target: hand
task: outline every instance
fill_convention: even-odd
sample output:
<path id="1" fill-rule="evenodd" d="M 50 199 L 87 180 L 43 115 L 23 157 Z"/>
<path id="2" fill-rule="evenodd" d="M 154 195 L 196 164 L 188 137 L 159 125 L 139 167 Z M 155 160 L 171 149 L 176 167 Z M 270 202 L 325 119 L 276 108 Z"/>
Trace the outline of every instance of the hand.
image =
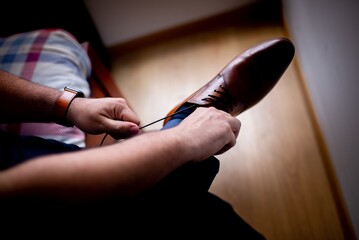
<path id="1" fill-rule="evenodd" d="M 134 112 L 130 108 L 125 100 L 121 98 L 75 98 L 71 104 L 67 116 L 68 120 L 86 133 L 95 134 L 107 133 L 116 139 L 125 138 L 135 135 L 139 132 L 139 125 L 140 121 Z"/>
<path id="2" fill-rule="evenodd" d="M 222 154 L 234 146 L 240 130 L 241 123 L 238 119 L 223 111 L 217 109 L 213 107 L 207 108 L 199 108 L 181 122 L 176 128 L 179 130 L 178 133 L 189 145 L 189 146 L 193 151 L 194 160 L 202 160 L 214 155 Z"/>

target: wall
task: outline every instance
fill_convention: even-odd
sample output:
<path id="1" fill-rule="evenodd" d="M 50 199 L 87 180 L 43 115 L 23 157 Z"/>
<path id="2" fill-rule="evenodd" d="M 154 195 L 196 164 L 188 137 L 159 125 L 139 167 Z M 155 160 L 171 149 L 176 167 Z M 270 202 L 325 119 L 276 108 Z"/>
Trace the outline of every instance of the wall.
<path id="1" fill-rule="evenodd" d="M 104 43 L 108 47 L 128 41 L 153 33 L 210 16 L 228 11 L 252 2 L 257 0 L 183 0 L 179 1 L 175 0 L 153 0 L 149 1 L 145 0 L 104 0 L 100 1 L 94 0 L 84 0 L 85 3 L 96 25 Z"/>
<path id="2" fill-rule="evenodd" d="M 284 16 L 297 48 L 297 52 L 306 82 L 330 153 L 352 220 L 357 236 L 359 235 L 359 141 L 358 133 L 359 111 L 359 79 L 358 75 L 359 67 L 359 35 L 358 31 L 359 21 L 359 1 L 344 0 L 340 1 L 328 0 L 283 0 Z"/>

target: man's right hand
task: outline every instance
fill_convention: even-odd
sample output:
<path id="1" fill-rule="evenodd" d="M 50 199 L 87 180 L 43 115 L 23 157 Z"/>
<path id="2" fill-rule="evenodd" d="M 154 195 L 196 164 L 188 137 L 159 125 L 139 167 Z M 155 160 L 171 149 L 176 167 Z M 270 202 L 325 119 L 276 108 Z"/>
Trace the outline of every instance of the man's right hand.
<path id="1" fill-rule="evenodd" d="M 177 130 L 179 136 L 189 145 L 189 149 L 193 150 L 192 154 L 194 158 L 193 160 L 196 161 L 202 160 L 214 155 L 222 154 L 234 146 L 240 130 L 241 122 L 236 118 L 225 112 L 212 107 L 206 108 L 200 108 L 197 109 L 180 123 L 177 127 L 173 128 Z"/>

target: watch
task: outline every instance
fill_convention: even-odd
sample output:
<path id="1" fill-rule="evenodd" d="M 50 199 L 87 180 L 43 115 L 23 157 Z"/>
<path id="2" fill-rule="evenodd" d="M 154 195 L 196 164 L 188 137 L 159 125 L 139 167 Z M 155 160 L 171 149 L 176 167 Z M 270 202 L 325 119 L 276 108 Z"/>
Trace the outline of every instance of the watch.
<path id="1" fill-rule="evenodd" d="M 74 125 L 73 124 L 68 122 L 66 118 L 67 117 L 67 113 L 71 103 L 77 97 L 83 97 L 85 96 L 83 92 L 69 87 L 64 87 L 64 91 L 56 101 L 54 109 L 54 113 L 57 123 L 69 127 L 73 127 Z"/>

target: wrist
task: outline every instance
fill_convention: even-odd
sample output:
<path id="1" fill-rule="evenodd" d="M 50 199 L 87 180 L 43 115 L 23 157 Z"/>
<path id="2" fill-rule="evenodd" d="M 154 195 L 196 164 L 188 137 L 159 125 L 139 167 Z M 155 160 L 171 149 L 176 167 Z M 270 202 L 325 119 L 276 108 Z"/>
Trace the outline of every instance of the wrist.
<path id="1" fill-rule="evenodd" d="M 82 91 L 76 90 L 71 88 L 65 87 L 63 92 L 62 93 L 57 99 L 55 103 L 54 110 L 55 122 L 64 126 L 71 127 L 73 126 L 73 123 L 69 121 L 67 116 L 70 106 L 74 100 L 76 98 L 80 97 L 84 97 L 84 95 Z"/>
<path id="2" fill-rule="evenodd" d="M 199 160 L 197 156 L 198 150 L 196 147 L 196 145 L 192 143 L 192 141 L 191 134 L 187 133 L 181 129 L 177 126 L 170 129 L 165 130 L 162 132 L 166 132 L 170 135 L 166 138 L 168 139 L 172 139 L 173 144 L 174 142 L 174 146 L 172 149 L 176 150 L 177 152 L 176 154 L 180 155 L 183 159 L 184 162 L 195 161 Z"/>

